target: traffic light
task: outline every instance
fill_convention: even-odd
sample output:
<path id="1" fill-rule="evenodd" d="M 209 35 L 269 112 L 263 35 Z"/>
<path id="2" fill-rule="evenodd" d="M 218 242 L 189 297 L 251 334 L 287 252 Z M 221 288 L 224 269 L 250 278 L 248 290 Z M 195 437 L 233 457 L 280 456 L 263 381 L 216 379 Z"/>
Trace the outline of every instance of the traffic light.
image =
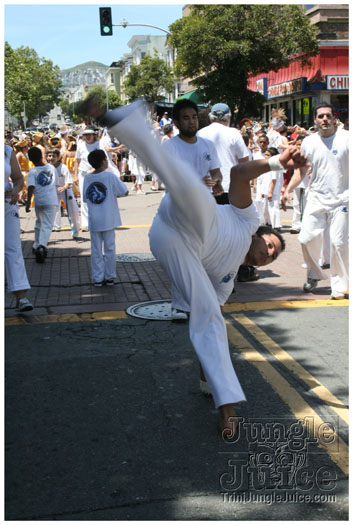
<path id="1" fill-rule="evenodd" d="M 112 27 L 112 21 L 111 8 L 107 7 L 101 7 L 100 9 L 99 7 L 100 17 L 100 31 L 102 36 L 112 36 L 113 32 Z"/>

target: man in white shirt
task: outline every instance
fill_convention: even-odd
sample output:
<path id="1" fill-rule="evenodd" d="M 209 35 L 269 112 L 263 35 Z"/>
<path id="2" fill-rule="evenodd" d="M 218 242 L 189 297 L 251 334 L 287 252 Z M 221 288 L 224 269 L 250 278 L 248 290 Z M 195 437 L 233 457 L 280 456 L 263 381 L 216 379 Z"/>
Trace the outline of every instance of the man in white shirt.
<path id="1" fill-rule="evenodd" d="M 223 194 L 215 197 L 218 204 L 228 203 L 228 195 L 230 180 L 230 172 L 231 168 L 239 163 L 249 161 L 249 156 L 248 151 L 239 130 L 230 127 L 231 113 L 229 106 L 223 103 L 217 103 L 211 109 L 209 116 L 211 124 L 203 128 L 197 132 L 197 136 L 210 140 L 215 146 L 218 158 L 220 162 L 220 168 L 222 175 L 222 185 L 224 192 Z"/>
<path id="2" fill-rule="evenodd" d="M 173 121 L 180 133 L 163 144 L 163 147 L 176 162 L 181 159 L 190 166 L 190 167 L 209 188 L 215 196 L 224 192 L 221 184 L 222 176 L 220 169 L 220 164 L 214 144 L 210 141 L 197 135 L 199 125 L 197 104 L 187 99 L 182 99 L 173 105 Z M 172 316 L 174 321 L 186 321 L 188 317 L 186 313 L 179 309 L 174 307 L 174 303 L 178 302 L 177 296 L 178 292 L 173 285 L 172 292 L 173 305 Z"/>
<path id="3" fill-rule="evenodd" d="M 341 128 L 337 128 L 334 113 L 334 108 L 329 104 L 323 103 L 314 109 L 314 120 L 317 132 L 304 138 L 301 146 L 301 150 L 311 163 L 311 178 L 300 233 L 298 239 L 301 243 L 304 259 L 307 266 L 307 281 L 302 288 L 306 292 L 312 292 L 317 286 L 319 281 L 328 277 L 319 265 L 322 243 L 322 235 L 328 225 L 329 229 L 330 245 L 331 299 L 343 299 L 348 293 L 348 226 L 349 222 L 348 211 L 349 191 L 348 187 L 349 167 L 349 135 L 347 131 Z M 303 168 L 294 174 L 283 196 L 282 203 L 284 210 L 291 191 L 299 185 L 308 171 Z"/>
<path id="4" fill-rule="evenodd" d="M 211 109 L 209 115 L 210 125 L 205 127 L 198 131 L 197 136 L 210 140 L 215 146 L 220 163 L 220 168 L 222 175 L 222 185 L 224 192 L 219 195 L 214 195 L 218 204 L 229 204 L 228 194 L 230 182 L 230 171 L 233 166 L 243 162 L 248 162 L 249 158 L 249 153 L 241 134 L 239 130 L 230 127 L 231 113 L 229 106 L 223 103 L 216 103 Z M 243 282 L 254 280 L 258 278 L 254 268 L 246 265 L 240 265 L 238 279 Z"/>
<path id="5" fill-rule="evenodd" d="M 179 291 L 180 308 L 190 311 L 189 331 L 191 340 L 203 369 L 216 406 L 219 410 L 221 419 L 220 423 L 223 435 L 230 436 L 236 432 L 238 423 L 232 404 L 246 399 L 235 373 L 229 353 L 226 326 L 220 309 L 233 289 L 233 281 L 239 266 L 243 262 L 260 266 L 269 264 L 279 256 L 284 247 L 284 242 L 280 234 L 271 230 L 258 230 L 258 215 L 252 203 L 250 181 L 265 172 L 279 167 L 285 169 L 301 167 L 306 164 L 306 158 L 294 147 L 288 148 L 281 156 L 241 164 L 232 168 L 229 192 L 230 205 L 219 206 L 196 172 L 181 159 L 177 161 L 169 156 L 165 147 L 155 144 L 137 103 L 106 114 L 101 121 L 108 126 L 111 136 L 115 136 L 131 148 L 155 171 L 166 186 L 167 192 L 163 199 L 150 231 L 150 243 L 152 251 L 167 274 Z"/>

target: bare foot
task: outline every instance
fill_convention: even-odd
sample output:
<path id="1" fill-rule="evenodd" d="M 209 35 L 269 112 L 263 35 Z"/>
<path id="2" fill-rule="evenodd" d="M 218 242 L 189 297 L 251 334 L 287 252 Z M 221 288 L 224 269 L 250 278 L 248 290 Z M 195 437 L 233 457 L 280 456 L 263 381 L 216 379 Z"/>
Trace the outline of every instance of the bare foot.
<path id="1" fill-rule="evenodd" d="M 200 379 L 205 382 L 207 382 L 206 378 L 203 371 L 201 364 L 200 365 Z"/>
<path id="2" fill-rule="evenodd" d="M 220 421 L 220 428 L 222 433 L 222 437 L 226 439 L 230 439 L 235 437 L 237 433 L 238 427 L 238 419 L 236 416 L 235 411 L 232 404 L 227 404 L 219 407 Z"/>

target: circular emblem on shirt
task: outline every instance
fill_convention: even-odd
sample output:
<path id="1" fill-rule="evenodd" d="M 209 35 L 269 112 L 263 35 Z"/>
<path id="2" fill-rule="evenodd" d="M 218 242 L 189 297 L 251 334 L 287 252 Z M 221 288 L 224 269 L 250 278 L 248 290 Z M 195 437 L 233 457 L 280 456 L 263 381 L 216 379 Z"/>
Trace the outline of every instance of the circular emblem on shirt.
<path id="1" fill-rule="evenodd" d="M 107 188 L 106 187 L 103 183 L 99 182 L 92 182 L 88 187 L 86 193 L 86 199 L 93 203 L 94 204 L 100 204 L 105 200 L 107 192 Z"/>
<path id="2" fill-rule="evenodd" d="M 333 149 L 332 152 L 333 155 L 337 155 L 338 154 L 338 150 L 337 149 Z"/>
<path id="3" fill-rule="evenodd" d="M 52 181 L 53 177 L 53 175 L 51 171 L 49 170 L 42 170 L 38 176 L 37 179 L 37 183 L 41 186 L 43 186 L 50 185 Z"/>
<path id="4" fill-rule="evenodd" d="M 231 280 L 235 278 L 235 274 L 234 272 L 230 272 L 230 273 L 223 277 L 221 281 L 221 282 L 226 283 L 227 283 Z"/>

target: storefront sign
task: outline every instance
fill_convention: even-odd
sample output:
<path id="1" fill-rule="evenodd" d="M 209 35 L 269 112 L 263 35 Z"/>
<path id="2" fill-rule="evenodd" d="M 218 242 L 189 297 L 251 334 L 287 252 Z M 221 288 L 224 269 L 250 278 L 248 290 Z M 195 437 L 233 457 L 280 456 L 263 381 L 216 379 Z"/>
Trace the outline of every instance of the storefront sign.
<path id="1" fill-rule="evenodd" d="M 267 97 L 267 78 L 261 78 L 256 81 L 256 91 L 261 94 Z"/>
<path id="2" fill-rule="evenodd" d="M 303 78 L 298 78 L 300 79 L 296 79 L 271 86 L 268 87 L 268 98 L 280 97 L 303 91 Z"/>
<path id="3" fill-rule="evenodd" d="M 330 90 L 348 90 L 349 88 L 349 76 L 347 75 L 337 75 L 329 76 L 328 74 L 327 79 L 327 89 Z"/>

